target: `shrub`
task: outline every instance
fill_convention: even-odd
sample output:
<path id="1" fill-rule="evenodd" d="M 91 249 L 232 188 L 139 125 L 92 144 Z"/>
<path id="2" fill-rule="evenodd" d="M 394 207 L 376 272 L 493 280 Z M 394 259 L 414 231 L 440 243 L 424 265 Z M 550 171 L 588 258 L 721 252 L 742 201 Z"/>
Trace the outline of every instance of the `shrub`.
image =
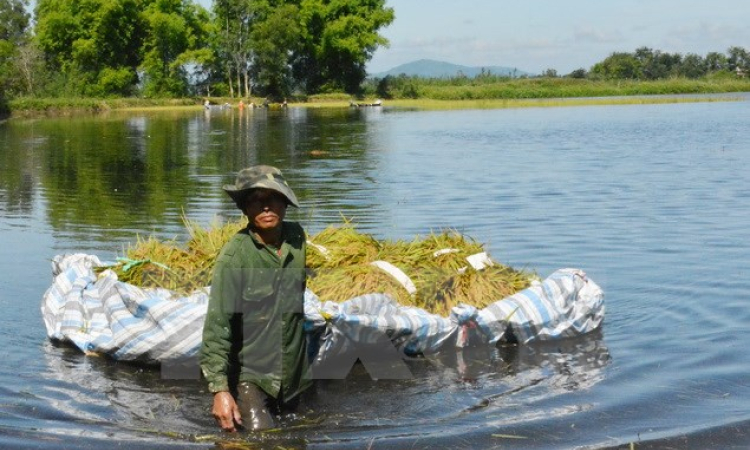
<path id="1" fill-rule="evenodd" d="M 133 93 L 133 89 L 137 81 L 137 76 L 133 71 L 127 68 L 121 68 L 117 69 L 111 68 L 105 68 L 100 72 L 97 87 L 100 95 L 104 96 L 111 95 L 128 96 Z"/>

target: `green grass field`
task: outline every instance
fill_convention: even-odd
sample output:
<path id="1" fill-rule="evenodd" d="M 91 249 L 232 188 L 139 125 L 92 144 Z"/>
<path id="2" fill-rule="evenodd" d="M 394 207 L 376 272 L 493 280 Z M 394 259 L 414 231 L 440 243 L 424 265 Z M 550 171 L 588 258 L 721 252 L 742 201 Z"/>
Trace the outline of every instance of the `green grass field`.
<path id="1" fill-rule="evenodd" d="M 398 81 L 408 84 L 409 99 L 399 94 L 399 89 L 405 88 L 396 83 L 391 87 L 394 92 L 392 98 L 383 98 L 383 106 L 410 109 L 485 109 L 508 108 L 641 104 L 724 101 L 739 100 L 741 96 L 723 95 L 750 91 L 750 79 L 718 77 L 698 80 L 676 79 L 649 81 L 599 81 L 565 78 L 538 78 L 485 81 L 468 79 L 464 80 L 423 80 L 410 79 Z M 16 98 L 7 102 L 13 117 L 68 115 L 82 113 L 98 113 L 115 110 L 131 111 L 140 110 L 173 110 L 201 108 L 206 98 L 159 99 L 124 98 L 108 99 L 79 98 Z M 329 108 L 349 107 L 353 97 L 343 93 L 314 95 L 290 101 L 289 107 Z M 228 103 L 237 109 L 239 102 L 238 98 L 212 97 L 210 101 L 214 104 Z M 371 95 L 366 98 L 355 99 L 360 103 L 371 103 L 376 99 Z M 244 99 L 246 106 L 252 101 L 261 105 L 262 99 Z M 686 94 L 704 94 L 699 96 L 691 96 Z"/>

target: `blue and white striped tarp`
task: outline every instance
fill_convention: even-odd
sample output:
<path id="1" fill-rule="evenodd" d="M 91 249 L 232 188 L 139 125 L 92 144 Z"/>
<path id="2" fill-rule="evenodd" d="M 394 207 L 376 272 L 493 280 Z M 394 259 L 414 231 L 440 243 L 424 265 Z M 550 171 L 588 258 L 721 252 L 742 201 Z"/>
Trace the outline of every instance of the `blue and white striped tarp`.
<path id="1" fill-rule="evenodd" d="M 201 342 L 202 327 L 206 312 L 208 299 L 208 290 L 199 291 L 187 297 L 176 297 L 166 289 L 142 289 L 128 283 L 120 282 L 113 271 L 106 270 L 97 276 L 93 268 L 105 265 L 95 256 L 80 254 L 56 256 L 52 261 L 54 282 L 44 295 L 41 309 L 48 335 L 51 339 L 72 343 L 83 352 L 108 355 L 119 360 L 152 362 L 181 358 L 195 353 Z"/>
<path id="2" fill-rule="evenodd" d="M 418 308 L 401 306 L 385 294 L 367 294 L 339 303 L 321 300 L 309 290 L 305 293 L 305 311 L 308 332 L 319 339 L 317 361 L 345 351 L 353 345 L 378 343 L 385 337 L 406 354 L 431 353 L 447 345 L 464 346 L 476 341 L 494 344 L 507 338 L 509 329 L 519 343 L 577 336 L 596 330 L 604 319 L 603 291 L 579 269 L 562 269 L 530 287 L 480 310 L 466 305 L 455 307 L 449 317 L 435 315 Z M 152 362 L 178 360 L 195 356 L 200 346 L 210 286 L 187 296 L 178 296 L 165 289 L 144 289 L 120 281 L 111 269 L 98 274 L 93 269 L 105 265 L 96 256 L 81 254 L 57 255 L 52 261 L 53 283 L 43 296 L 41 310 L 49 339 L 71 343 L 83 352 L 106 355 L 118 360 Z"/>

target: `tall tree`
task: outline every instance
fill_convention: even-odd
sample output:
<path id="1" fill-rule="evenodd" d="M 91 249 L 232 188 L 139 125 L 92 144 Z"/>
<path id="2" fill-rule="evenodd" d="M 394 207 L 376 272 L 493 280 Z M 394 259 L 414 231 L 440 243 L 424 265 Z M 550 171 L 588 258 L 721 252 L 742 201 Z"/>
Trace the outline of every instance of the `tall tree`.
<path id="1" fill-rule="evenodd" d="M 393 8 L 385 7 L 385 0 L 300 0 L 300 19 L 302 26 L 302 44 L 293 61 L 294 76 L 301 81 L 308 92 L 316 92 L 322 90 L 344 90 L 351 93 L 355 93 L 366 76 L 365 66 L 379 46 L 388 46 L 388 41 L 378 33 L 380 29 L 392 23 L 395 17 Z"/>
<path id="2" fill-rule="evenodd" d="M 28 3 L 26 0 L 0 0 L 0 40 L 11 42 L 17 42 L 25 37 L 30 18 L 26 11 L 26 7 Z"/>
<path id="3" fill-rule="evenodd" d="M 28 40 L 20 45 L 17 49 L 14 61 L 15 84 L 19 94 L 32 95 L 39 93 L 48 75 L 44 65 L 43 54 L 41 53 L 33 40 Z"/>
<path id="4" fill-rule="evenodd" d="M 5 97 L 4 93 L 12 92 L 19 87 L 17 81 L 18 77 L 15 68 L 15 62 L 18 57 L 18 49 L 28 41 L 27 34 L 30 19 L 29 15 L 26 11 L 27 0 L 0 0 L 0 97 Z"/>
<path id="5" fill-rule="evenodd" d="M 620 52 L 615 52 L 601 62 L 594 65 L 590 72 L 608 79 L 639 79 L 641 76 L 641 64 L 638 58 L 632 54 Z"/>
<path id="6" fill-rule="evenodd" d="M 36 7 L 36 37 L 39 48 L 45 54 L 49 67 L 61 75 L 61 82 L 69 94 L 103 95 L 114 94 L 124 95 L 130 93 L 137 81 L 136 69 L 141 60 L 140 49 L 145 30 L 144 23 L 140 14 L 140 0 L 38 0 Z"/>
<path id="7" fill-rule="evenodd" d="M 685 77 L 695 79 L 705 76 L 708 71 L 706 61 L 704 58 L 696 54 L 690 53 L 683 58 L 678 70 L 678 74 Z"/>
<path id="8" fill-rule="evenodd" d="M 194 51 L 205 46 L 208 32 L 209 18 L 205 9 L 189 0 L 152 0 L 146 7 L 143 14 L 147 31 L 142 48 L 143 62 L 139 68 L 145 73 L 144 91 L 147 96 L 183 96 L 188 94 L 187 56 L 194 55 Z"/>
<path id="9" fill-rule="evenodd" d="M 709 72 L 715 72 L 727 69 L 727 58 L 725 55 L 718 52 L 708 52 L 705 58 L 706 67 Z"/>
<path id="10" fill-rule="evenodd" d="M 216 51 L 219 60 L 223 61 L 223 71 L 229 90 L 229 94 L 234 98 L 235 92 L 239 96 L 250 96 L 250 83 L 249 74 L 252 51 L 250 41 L 251 30 L 256 19 L 259 6 L 255 0 L 216 0 L 213 5 L 215 28 Z"/>
<path id="11" fill-rule="evenodd" d="M 253 50 L 253 56 L 251 64 L 251 72 L 260 94 L 278 100 L 290 94 L 294 83 L 292 78 L 291 65 L 291 59 L 298 45 L 301 30 L 297 18 L 299 12 L 297 6 L 292 4 L 282 4 L 275 6 L 265 1 L 263 7 L 259 8 L 259 13 L 251 34 L 251 46 Z"/>
<path id="12" fill-rule="evenodd" d="M 640 78 L 650 80 L 665 78 L 671 75 L 675 75 L 678 70 L 682 60 L 682 56 L 678 54 L 671 54 L 651 49 L 647 47 L 642 47 L 635 50 L 634 57 L 639 61 L 640 69 Z"/>
<path id="13" fill-rule="evenodd" d="M 208 21 L 208 12 L 190 0 L 38 0 L 36 7 L 36 36 L 39 47 L 46 57 L 49 67 L 59 74 L 59 91 L 72 95 L 126 95 L 134 93 L 141 73 L 145 78 L 145 87 L 149 95 L 184 95 L 186 91 L 185 53 L 200 48 L 205 42 L 205 28 Z"/>
<path id="14" fill-rule="evenodd" d="M 734 46 L 729 48 L 727 52 L 728 54 L 727 62 L 730 70 L 746 71 L 750 70 L 750 54 L 743 47 Z"/>

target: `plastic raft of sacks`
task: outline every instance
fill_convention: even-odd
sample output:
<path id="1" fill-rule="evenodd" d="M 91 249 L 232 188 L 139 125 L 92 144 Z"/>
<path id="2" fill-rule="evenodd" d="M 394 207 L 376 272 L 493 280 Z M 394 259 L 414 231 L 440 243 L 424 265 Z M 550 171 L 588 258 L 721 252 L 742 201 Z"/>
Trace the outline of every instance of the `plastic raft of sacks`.
<path id="1" fill-rule="evenodd" d="M 499 300 L 482 309 L 466 305 L 454 307 L 449 317 L 438 316 L 419 308 L 401 306 L 384 294 L 367 294 L 339 303 L 321 300 L 311 291 L 306 291 L 304 301 L 307 332 L 316 338 L 317 360 L 323 360 L 344 352 L 353 345 L 375 343 L 386 335 L 398 350 L 409 356 L 437 351 L 446 346 L 464 347 L 470 344 L 497 344 L 512 336 L 513 342 L 524 344 L 538 340 L 548 340 L 579 336 L 601 327 L 605 311 L 603 290 L 579 269 L 561 269 L 511 296 Z M 107 270 L 97 274 L 94 269 L 105 265 L 96 256 L 84 254 L 57 255 L 52 261 L 53 283 L 43 296 L 41 310 L 48 337 L 54 341 L 72 344 L 84 353 L 105 355 L 117 360 L 156 363 L 195 357 L 200 348 L 210 286 L 187 296 L 178 296 L 165 289 L 146 289 L 119 281 L 115 272 Z"/>

